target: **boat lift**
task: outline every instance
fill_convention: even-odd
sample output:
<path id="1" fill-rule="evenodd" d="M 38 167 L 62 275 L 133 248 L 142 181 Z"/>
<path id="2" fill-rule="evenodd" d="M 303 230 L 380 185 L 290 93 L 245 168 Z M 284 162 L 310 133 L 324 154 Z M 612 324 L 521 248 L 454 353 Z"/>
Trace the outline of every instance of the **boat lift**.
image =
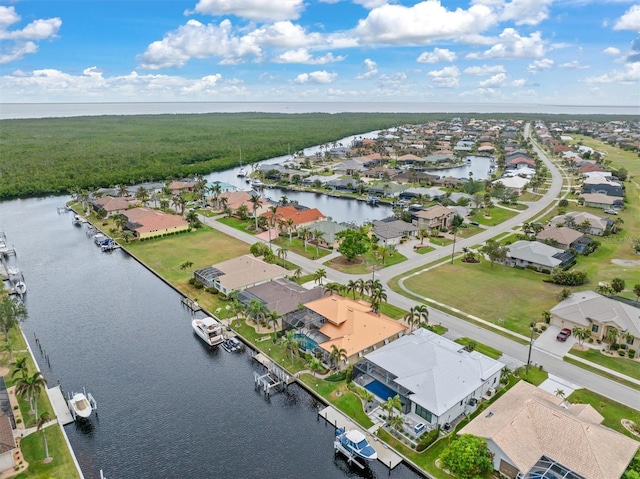
<path id="1" fill-rule="evenodd" d="M 95 411 L 97 416 L 97 403 L 95 399 L 91 393 L 87 393 L 85 388 L 83 386 L 83 391 L 84 395 L 91 406 L 92 412 Z M 77 415 L 72 405 L 72 399 L 76 393 L 72 392 L 69 392 L 67 402 L 68 407 L 75 421 L 77 419 Z"/>
<path id="2" fill-rule="evenodd" d="M 337 435 L 334 441 L 334 449 L 335 453 L 341 453 L 346 457 L 349 464 L 354 464 L 361 469 L 365 469 L 366 465 L 362 463 L 357 460 L 355 455 L 350 451 L 342 445 Z"/>

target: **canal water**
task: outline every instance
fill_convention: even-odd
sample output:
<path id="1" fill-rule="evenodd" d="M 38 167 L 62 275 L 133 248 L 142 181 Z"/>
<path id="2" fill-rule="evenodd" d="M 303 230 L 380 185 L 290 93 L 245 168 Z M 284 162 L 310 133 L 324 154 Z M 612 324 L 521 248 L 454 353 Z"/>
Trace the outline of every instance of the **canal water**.
<path id="1" fill-rule="evenodd" d="M 333 428 L 316 419 L 319 405 L 303 390 L 295 385 L 268 400 L 254 390 L 253 371 L 258 369 L 247 354 L 227 353 L 222 349 L 210 351 L 190 329 L 190 313 L 181 306 L 179 295 L 123 251 L 103 254 L 85 234 L 86 229 L 71 225 L 71 215 L 56 211 L 69 198 L 53 197 L 0 202 L 0 228 L 18 252 L 17 263 L 24 273 L 28 290 L 26 303 L 30 317 L 21 325 L 50 387 L 60 383 L 66 391 L 86 388 L 98 401 L 98 414 L 86 428 L 71 424 L 65 428 L 86 478 L 98 478 L 101 468 L 108 479 L 175 478 L 297 478 L 388 477 L 388 470 L 376 461 L 365 474 L 348 466 L 332 449 Z M 402 464 L 391 472 L 391 478 L 416 478 L 420 476 Z M 35 342 L 36 335 L 45 353 L 40 354 Z"/>

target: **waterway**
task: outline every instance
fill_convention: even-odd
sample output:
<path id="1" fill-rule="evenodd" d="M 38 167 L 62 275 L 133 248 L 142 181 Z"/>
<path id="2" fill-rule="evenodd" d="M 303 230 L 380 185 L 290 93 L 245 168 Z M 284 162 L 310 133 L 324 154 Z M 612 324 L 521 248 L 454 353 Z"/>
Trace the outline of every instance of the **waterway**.
<path id="1" fill-rule="evenodd" d="M 359 477 L 359 471 L 351 469 L 332 449 L 333 429 L 317 419 L 317 403 L 301 388 L 293 384 L 285 394 L 275 395 L 268 401 L 253 388 L 253 371 L 257 369 L 246 354 L 231 354 L 221 350 L 208 350 L 190 328 L 190 313 L 182 307 L 177 293 L 124 252 L 102 253 L 85 234 L 85 229 L 71 225 L 71 215 L 56 211 L 69 198 L 51 197 L 0 202 L 0 228 L 18 252 L 18 264 L 24 273 L 28 289 L 26 303 L 30 317 L 21 326 L 51 387 L 60 382 L 65 390 L 86 388 L 98 401 L 98 416 L 85 428 L 71 424 L 65 428 L 86 478 L 97 478 L 101 468 L 109 479 L 172 478 L 328 478 Z M 391 472 L 391 478 L 416 478 L 421 476 L 402 464 Z M 388 470 L 376 461 L 365 477 L 388 477 Z M 39 352 L 34 340 L 36 334 L 49 360 L 50 367 Z"/>

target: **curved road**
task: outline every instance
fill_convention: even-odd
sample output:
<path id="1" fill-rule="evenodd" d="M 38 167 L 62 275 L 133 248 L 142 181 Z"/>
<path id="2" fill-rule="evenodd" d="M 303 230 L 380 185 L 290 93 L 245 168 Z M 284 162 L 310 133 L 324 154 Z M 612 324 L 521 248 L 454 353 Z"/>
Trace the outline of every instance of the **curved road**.
<path id="1" fill-rule="evenodd" d="M 532 363 L 541 364 L 547 371 L 593 391 L 634 408 L 639 407 L 638 391 L 563 361 L 562 358 L 534 347 L 532 351 Z M 517 226 L 539 215 L 561 195 L 563 184 L 563 175 L 534 141 L 533 149 L 551 173 L 551 183 L 547 192 L 537 201 L 530 204 L 528 209 L 501 224 L 482 231 L 474 236 L 456 241 L 456 251 L 460 251 L 465 247 L 471 247 L 512 230 Z M 505 354 L 526 364 L 529 347 L 482 327 L 450 315 L 430 305 L 430 322 L 443 324 L 454 335 L 470 337 L 499 350 Z M 385 284 L 394 277 L 428 264 L 451 257 L 453 245 L 449 245 L 399 264 L 394 265 L 375 272 L 375 277 Z M 240 231 L 207 217 L 199 216 L 204 223 L 228 235 L 250 244 L 258 241 L 254 236 Z M 414 294 L 415 299 L 410 299 L 387 288 L 388 302 L 406 310 L 416 305 L 417 301 L 430 302 Z M 312 260 L 289 251 L 287 258 L 304 270 L 313 272 L 322 267 L 323 259 Z M 349 280 L 368 279 L 370 275 L 351 275 L 327 268 L 327 280 L 346 284 Z M 531 127 L 528 122 L 525 126 L 525 137 L 531 138 Z M 521 335 L 509 332 L 512 336 L 523 338 Z"/>

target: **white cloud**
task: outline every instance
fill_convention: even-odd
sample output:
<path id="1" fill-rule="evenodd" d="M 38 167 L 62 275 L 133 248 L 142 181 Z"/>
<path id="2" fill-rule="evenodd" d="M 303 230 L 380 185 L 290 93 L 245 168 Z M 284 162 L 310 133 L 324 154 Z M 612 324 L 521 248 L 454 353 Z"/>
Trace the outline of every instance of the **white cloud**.
<path id="1" fill-rule="evenodd" d="M 216 86 L 218 82 L 222 77 L 219 73 L 214 75 L 208 75 L 196 81 L 192 84 L 181 88 L 181 93 L 186 94 L 208 92 L 214 91 Z"/>
<path id="2" fill-rule="evenodd" d="M 615 47 L 609 47 L 605 49 L 604 49 L 602 53 L 603 53 L 606 55 L 612 56 L 616 56 L 620 55 L 621 51 L 621 50 Z"/>
<path id="3" fill-rule="evenodd" d="M 428 72 L 427 76 L 431 77 L 433 82 L 437 87 L 446 88 L 453 88 L 458 86 L 460 73 L 459 69 L 455 66 L 444 67 L 442 70 L 436 70 Z"/>
<path id="4" fill-rule="evenodd" d="M 259 57 L 262 52 L 261 48 L 249 39 L 233 36 L 231 22 L 227 20 L 222 21 L 219 25 L 209 24 L 205 25 L 195 20 L 189 20 L 186 24 L 171 32 L 167 33 L 163 39 L 150 44 L 145 52 L 137 57 L 141 68 L 156 70 L 166 68 L 182 67 L 192 58 L 220 57 L 225 60 L 237 60 L 244 57 L 251 56 Z"/>
<path id="5" fill-rule="evenodd" d="M 357 75 L 356 79 L 360 80 L 367 79 L 374 77 L 378 73 L 377 64 L 376 62 L 368 58 L 364 60 L 363 67 L 364 73 Z"/>
<path id="6" fill-rule="evenodd" d="M 303 73 L 297 76 L 293 81 L 294 83 L 301 84 L 313 83 L 322 84 L 326 84 L 333 83 L 337 77 L 337 73 L 331 73 L 324 71 L 317 71 L 309 73 Z"/>
<path id="7" fill-rule="evenodd" d="M 492 75 L 500 73 L 505 73 L 506 71 L 503 65 L 492 65 L 494 66 L 485 65 L 479 66 L 469 67 L 464 70 L 464 73 L 469 75 L 482 76 Z"/>
<path id="8" fill-rule="evenodd" d="M 640 32 L 640 5 L 634 5 L 622 15 L 615 24 L 613 28 L 615 30 L 630 30 Z"/>
<path id="9" fill-rule="evenodd" d="M 640 62 L 633 63 L 625 64 L 625 70 L 621 71 L 617 70 L 596 77 L 592 77 L 585 79 L 585 82 L 589 84 L 602 83 L 636 83 L 640 81 Z"/>
<path id="10" fill-rule="evenodd" d="M 274 59 L 274 63 L 288 63 L 311 64 L 325 64 L 339 62 L 345 60 L 346 56 L 340 56 L 335 57 L 332 53 L 328 53 L 320 57 L 313 57 L 306 48 L 301 48 L 296 50 L 290 50 L 281 54 Z"/>
<path id="11" fill-rule="evenodd" d="M 214 16 L 233 15 L 255 21 L 274 21 L 292 19 L 297 19 L 303 9 L 303 0 L 199 0 L 195 8 L 195 12 Z"/>
<path id="12" fill-rule="evenodd" d="M 560 64 L 559 63 L 559 67 L 563 68 L 572 69 L 588 69 L 591 67 L 587 65 L 582 65 L 579 61 L 575 60 L 573 61 L 568 62 Z"/>
<path id="13" fill-rule="evenodd" d="M 417 62 L 430 64 L 444 61 L 451 62 L 455 61 L 457 57 L 455 52 L 451 51 L 447 49 L 436 48 L 431 52 L 424 52 L 418 57 Z"/>
<path id="14" fill-rule="evenodd" d="M 527 37 L 523 37 L 515 30 L 511 28 L 506 28 L 499 36 L 496 43 L 488 50 L 478 53 L 470 53 L 465 57 L 469 59 L 481 59 L 500 58 L 504 59 L 527 58 L 533 58 L 543 56 L 545 52 L 545 43 L 541 38 L 541 33 L 537 31 L 532 33 Z"/>
<path id="15" fill-rule="evenodd" d="M 553 2 L 553 0 L 514 0 L 504 5 L 504 9 L 500 16 L 500 21 L 515 21 L 515 25 L 536 25 L 549 17 L 549 7 Z"/>
<path id="16" fill-rule="evenodd" d="M 498 95 L 498 91 L 494 89 L 490 88 L 478 88 L 471 91 L 467 91 L 460 93 L 459 97 L 470 97 L 474 98 L 479 97 L 495 97 Z"/>
<path id="17" fill-rule="evenodd" d="M 511 86 L 516 87 L 521 87 L 525 85 L 526 83 L 526 79 L 516 79 L 511 82 Z"/>
<path id="18" fill-rule="evenodd" d="M 61 18 L 37 19 L 28 24 L 23 28 L 10 30 L 9 28 L 18 23 L 21 19 L 20 15 L 16 12 L 15 7 L 0 6 L 0 40 L 6 41 L 0 51 L 0 64 L 5 64 L 22 59 L 26 55 L 38 52 L 38 45 L 34 42 L 48 39 L 55 38 L 62 24 Z"/>
<path id="19" fill-rule="evenodd" d="M 490 8 L 482 5 L 472 5 L 468 10 L 458 9 L 451 11 L 442 6 L 439 0 L 427 0 L 410 7 L 386 4 L 372 10 L 365 19 L 359 21 L 354 31 L 363 43 L 376 44 L 425 44 L 435 39 L 458 38 L 462 35 L 479 33 L 496 23 L 496 17 Z"/>
<path id="20" fill-rule="evenodd" d="M 481 87 L 498 87 L 502 86 L 506 83 L 507 77 L 505 73 L 499 73 L 494 75 L 487 79 L 480 82 L 479 85 Z"/>
<path id="21" fill-rule="evenodd" d="M 396 72 L 389 75 L 381 75 L 378 80 L 380 88 L 385 89 L 398 89 L 402 87 L 405 83 L 407 79 L 406 73 L 402 72 Z"/>
<path id="22" fill-rule="evenodd" d="M 258 28 L 246 35 L 249 42 L 264 46 L 270 46 L 286 48 L 300 48 L 313 45 L 319 45 L 325 43 L 322 35 L 318 33 L 312 33 L 308 34 L 303 27 L 288 21 L 280 21 L 269 25 Z"/>
<path id="23" fill-rule="evenodd" d="M 532 62 L 528 65 L 527 70 L 530 73 L 536 74 L 537 73 L 552 68 L 554 61 L 546 58 L 541 60 L 536 60 Z"/>
<path id="24" fill-rule="evenodd" d="M 375 8 L 379 7 L 387 3 L 387 0 L 353 0 L 355 4 L 358 4 L 362 6 L 366 9 L 371 10 Z"/>

